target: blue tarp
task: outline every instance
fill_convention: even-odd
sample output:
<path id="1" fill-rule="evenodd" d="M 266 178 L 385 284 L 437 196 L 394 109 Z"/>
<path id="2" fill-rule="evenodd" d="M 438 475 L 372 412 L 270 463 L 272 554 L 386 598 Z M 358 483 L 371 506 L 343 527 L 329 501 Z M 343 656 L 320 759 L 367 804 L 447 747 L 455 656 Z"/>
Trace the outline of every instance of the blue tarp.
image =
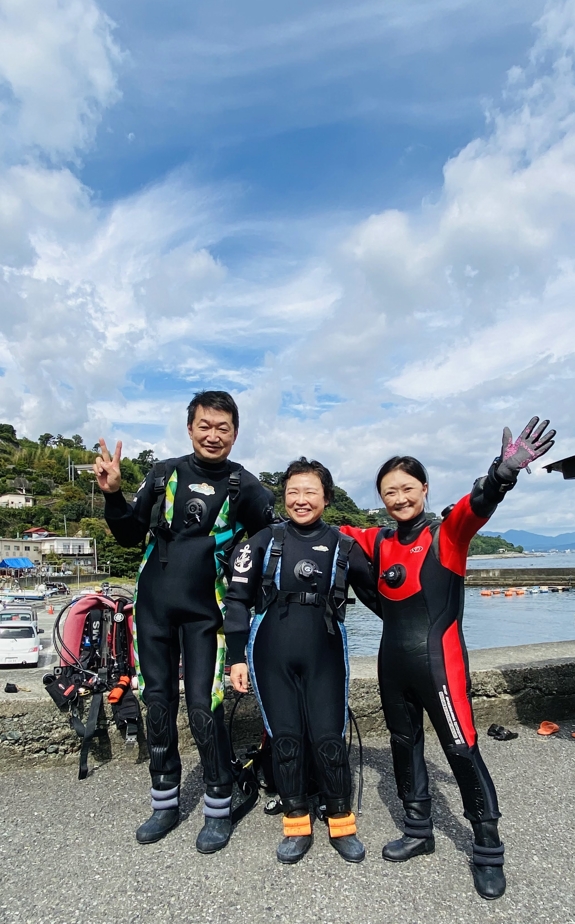
<path id="1" fill-rule="evenodd" d="M 19 569 L 17 570 L 32 569 L 35 567 L 32 561 L 26 557 L 19 557 L 15 558 L 6 558 L 0 561 L 0 569 Z"/>

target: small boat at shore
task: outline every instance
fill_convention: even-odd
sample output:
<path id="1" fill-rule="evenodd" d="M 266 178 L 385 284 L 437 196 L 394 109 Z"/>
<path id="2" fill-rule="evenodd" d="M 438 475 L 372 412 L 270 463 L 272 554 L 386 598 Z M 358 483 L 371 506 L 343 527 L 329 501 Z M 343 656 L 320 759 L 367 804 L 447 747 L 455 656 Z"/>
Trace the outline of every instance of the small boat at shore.
<path id="1" fill-rule="evenodd" d="M 549 591 L 549 587 L 546 585 L 541 585 L 539 589 L 539 592 L 542 593 L 548 593 Z"/>

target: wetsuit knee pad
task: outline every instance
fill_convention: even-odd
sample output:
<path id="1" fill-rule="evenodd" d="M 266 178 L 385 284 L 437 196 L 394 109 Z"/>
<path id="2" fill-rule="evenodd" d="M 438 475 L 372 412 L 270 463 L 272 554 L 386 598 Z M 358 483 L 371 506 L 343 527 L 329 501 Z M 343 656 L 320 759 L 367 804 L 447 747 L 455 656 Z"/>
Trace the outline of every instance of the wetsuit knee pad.
<path id="1" fill-rule="evenodd" d="M 413 745 L 409 743 L 399 736 L 392 734 L 390 741 L 394 770 L 399 798 L 405 800 L 409 798 L 413 791 Z"/>
<path id="2" fill-rule="evenodd" d="M 190 706 L 188 713 L 190 727 L 201 757 L 205 775 L 205 781 L 215 783 L 218 778 L 218 767 L 216 741 L 216 727 L 212 713 L 200 707 Z"/>
<path id="3" fill-rule="evenodd" d="M 306 789 L 304 774 L 304 763 L 303 740 L 301 736 L 289 735 L 280 735 L 272 739 L 272 753 L 274 774 L 282 799 L 293 797 L 300 798 L 305 795 Z"/>
<path id="4" fill-rule="evenodd" d="M 317 770 L 320 775 L 320 785 L 327 799 L 346 799 L 351 794 L 351 776 L 345 740 L 340 736 L 326 736 L 313 745 L 316 762 Z"/>
<path id="5" fill-rule="evenodd" d="M 472 822 L 477 822 L 499 818 L 500 814 L 495 790 L 491 777 L 475 744 L 472 748 L 457 746 L 452 746 L 445 749 L 445 753 L 460 789 L 464 810 L 464 816 Z"/>
<path id="6" fill-rule="evenodd" d="M 150 769 L 152 773 L 160 773 L 166 769 L 165 764 L 170 746 L 174 741 L 173 725 L 175 724 L 175 713 L 177 709 L 177 703 L 172 704 L 166 700 L 153 698 L 147 702 L 147 739 L 150 756 Z"/>

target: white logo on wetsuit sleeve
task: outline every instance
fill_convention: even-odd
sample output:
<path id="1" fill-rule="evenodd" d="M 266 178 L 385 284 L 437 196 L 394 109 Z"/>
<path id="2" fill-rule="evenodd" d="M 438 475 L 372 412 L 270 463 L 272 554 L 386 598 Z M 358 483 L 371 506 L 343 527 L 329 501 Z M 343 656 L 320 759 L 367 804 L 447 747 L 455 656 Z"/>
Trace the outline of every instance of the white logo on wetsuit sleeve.
<path id="1" fill-rule="evenodd" d="M 328 547 L 324 545 L 318 545 L 320 546 L 316 546 L 312 547 L 313 550 L 325 552 L 329 551 Z"/>
<path id="2" fill-rule="evenodd" d="M 251 548 L 249 543 L 242 548 L 235 561 L 234 566 L 234 572 L 238 572 L 243 573 L 249 571 L 252 567 L 253 562 L 251 560 Z"/>

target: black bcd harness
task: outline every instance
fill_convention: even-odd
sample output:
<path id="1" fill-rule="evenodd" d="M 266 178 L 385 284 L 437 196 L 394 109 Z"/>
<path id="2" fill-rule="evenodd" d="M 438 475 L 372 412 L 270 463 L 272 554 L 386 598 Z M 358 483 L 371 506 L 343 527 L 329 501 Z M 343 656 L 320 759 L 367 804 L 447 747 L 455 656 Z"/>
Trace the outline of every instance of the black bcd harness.
<path id="1" fill-rule="evenodd" d="M 168 544 L 173 536 L 164 516 L 165 504 L 165 492 L 168 478 L 180 460 L 175 458 L 157 462 L 153 466 L 153 484 L 156 497 L 150 516 L 150 532 L 157 539 L 160 562 L 164 565 L 168 560 Z M 243 467 L 237 463 L 233 463 L 236 467 L 229 472 L 228 483 L 228 524 L 233 535 L 227 544 L 217 552 L 217 557 L 226 575 L 230 576 L 229 562 L 232 550 L 237 541 L 236 533 L 237 517 L 241 493 L 241 472 Z"/>
<path id="2" fill-rule="evenodd" d="M 354 604 L 356 599 L 347 597 L 347 576 L 349 555 L 355 541 L 353 538 L 338 533 L 338 544 L 333 583 L 327 595 L 317 592 L 317 585 L 310 571 L 311 592 L 286 592 L 277 588 L 275 578 L 279 562 L 281 558 L 286 535 L 287 522 L 271 524 L 272 542 L 268 562 L 262 578 L 261 591 L 261 600 L 257 611 L 262 612 L 277 600 L 281 619 L 287 616 L 289 603 L 322 607 L 328 632 L 334 634 L 333 618 L 343 623 L 345 618 L 346 606 Z"/>

